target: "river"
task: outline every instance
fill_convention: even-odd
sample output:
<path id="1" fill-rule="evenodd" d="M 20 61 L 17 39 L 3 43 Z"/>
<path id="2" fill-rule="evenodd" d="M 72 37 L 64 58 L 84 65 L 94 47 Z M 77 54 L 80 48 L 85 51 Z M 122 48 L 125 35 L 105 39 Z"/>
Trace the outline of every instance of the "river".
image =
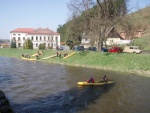
<path id="1" fill-rule="evenodd" d="M 5 57 L 0 57 L 0 89 L 4 92 L 10 103 L 15 113 L 150 113 L 150 106 L 149 108 L 150 102 L 150 77 L 138 76 L 133 74 L 116 72 L 104 70 L 86 68 L 82 67 L 78 67 L 68 66 L 56 64 L 52 64 L 30 61 L 24 61 L 24 60 Z M 105 73 L 109 79 L 114 81 L 114 84 L 110 84 L 106 86 L 89 86 L 79 87 L 77 84 L 78 81 L 86 81 L 91 76 L 95 77 L 95 81 L 99 81 Z"/>

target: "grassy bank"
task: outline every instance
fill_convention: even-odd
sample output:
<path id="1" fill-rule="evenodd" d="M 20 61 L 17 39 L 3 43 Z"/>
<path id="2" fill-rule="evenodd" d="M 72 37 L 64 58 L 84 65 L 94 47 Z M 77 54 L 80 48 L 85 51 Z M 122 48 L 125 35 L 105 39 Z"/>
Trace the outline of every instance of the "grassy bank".
<path id="1" fill-rule="evenodd" d="M 39 61 L 51 63 L 68 64 L 66 65 L 82 66 L 87 67 L 104 69 L 117 71 L 124 72 L 129 72 L 148 75 L 150 74 L 150 55 L 139 54 L 135 54 L 117 53 L 113 53 L 95 52 L 91 52 L 87 51 L 83 52 L 76 52 L 76 54 L 71 57 L 64 59 L 57 57 L 44 60 L 41 59 L 43 58 L 52 55 L 56 54 L 56 51 L 54 50 L 46 50 L 45 55 L 41 55 Z M 0 56 L 6 56 L 16 58 L 21 58 L 21 54 L 23 54 L 27 53 L 30 55 L 31 55 L 37 52 L 37 50 L 33 50 L 15 49 L 10 49 L 6 48 L 8 49 L 0 49 Z M 64 53 L 72 53 L 72 51 L 61 51 L 62 55 L 62 58 Z"/>

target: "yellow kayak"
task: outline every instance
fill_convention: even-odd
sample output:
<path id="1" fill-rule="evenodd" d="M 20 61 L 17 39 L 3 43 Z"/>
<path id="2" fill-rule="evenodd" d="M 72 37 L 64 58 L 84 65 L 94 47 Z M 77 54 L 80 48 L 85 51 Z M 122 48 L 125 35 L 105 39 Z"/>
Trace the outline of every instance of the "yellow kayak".
<path id="1" fill-rule="evenodd" d="M 35 61 L 37 59 L 28 58 L 20 57 L 24 60 Z"/>
<path id="2" fill-rule="evenodd" d="M 30 56 L 35 56 L 39 54 L 37 53 L 36 53 Z"/>
<path id="3" fill-rule="evenodd" d="M 65 59 L 75 54 L 75 52 L 72 53 L 62 58 Z"/>
<path id="4" fill-rule="evenodd" d="M 50 58 L 56 57 L 58 55 L 57 54 L 43 58 L 43 60 Z"/>
<path id="5" fill-rule="evenodd" d="M 113 81 L 109 81 L 105 83 L 103 82 L 97 82 L 91 83 L 83 82 L 79 82 L 77 83 L 78 85 L 87 86 L 100 85 L 110 84 L 115 83 Z"/>

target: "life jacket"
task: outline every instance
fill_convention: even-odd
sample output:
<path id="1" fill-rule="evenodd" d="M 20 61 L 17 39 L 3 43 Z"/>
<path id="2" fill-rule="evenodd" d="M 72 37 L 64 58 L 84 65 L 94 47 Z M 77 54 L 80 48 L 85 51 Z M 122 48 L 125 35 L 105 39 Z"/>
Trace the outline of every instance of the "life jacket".
<path id="1" fill-rule="evenodd" d="M 92 78 L 92 83 L 94 83 L 94 78 Z"/>

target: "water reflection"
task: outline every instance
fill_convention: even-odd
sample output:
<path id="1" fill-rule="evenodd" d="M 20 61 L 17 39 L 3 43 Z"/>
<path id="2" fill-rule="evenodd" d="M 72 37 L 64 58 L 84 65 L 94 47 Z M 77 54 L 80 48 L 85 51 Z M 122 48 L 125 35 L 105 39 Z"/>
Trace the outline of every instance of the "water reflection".
<path id="1" fill-rule="evenodd" d="M 94 69 L 91 69 L 79 67 L 68 66 L 52 64 L 48 64 L 37 62 L 24 61 L 22 60 L 3 57 L 0 57 L 0 90 L 4 91 L 6 95 L 10 101 L 10 104 L 14 109 L 17 113 L 24 113 L 28 112 L 33 113 L 41 112 L 46 113 L 90 113 L 149 113 L 150 111 L 149 104 L 150 106 L 150 89 L 149 91 L 150 81 L 149 83 L 150 78 L 146 77 L 142 77 L 127 73 L 122 73 L 110 71 Z M 112 79 L 116 84 L 110 85 L 106 87 L 102 86 L 92 87 L 77 87 L 77 81 L 84 81 L 88 79 L 92 74 L 96 81 L 101 79 L 101 78 L 105 73 L 111 81 Z"/>
<path id="2" fill-rule="evenodd" d="M 106 85 L 108 86 L 96 87 L 87 87 L 77 88 L 73 88 L 69 90 L 52 95 L 41 98 L 33 99 L 25 103 L 18 104 L 14 104 L 14 106 L 18 106 L 17 107 L 16 111 L 19 112 L 21 108 L 22 109 L 21 113 L 25 112 L 24 113 L 28 112 L 35 113 L 39 112 L 42 113 L 75 113 L 83 109 L 91 103 L 95 104 L 94 103 L 96 99 L 97 100 L 102 94 L 107 93 L 112 86 L 113 85 Z"/>

